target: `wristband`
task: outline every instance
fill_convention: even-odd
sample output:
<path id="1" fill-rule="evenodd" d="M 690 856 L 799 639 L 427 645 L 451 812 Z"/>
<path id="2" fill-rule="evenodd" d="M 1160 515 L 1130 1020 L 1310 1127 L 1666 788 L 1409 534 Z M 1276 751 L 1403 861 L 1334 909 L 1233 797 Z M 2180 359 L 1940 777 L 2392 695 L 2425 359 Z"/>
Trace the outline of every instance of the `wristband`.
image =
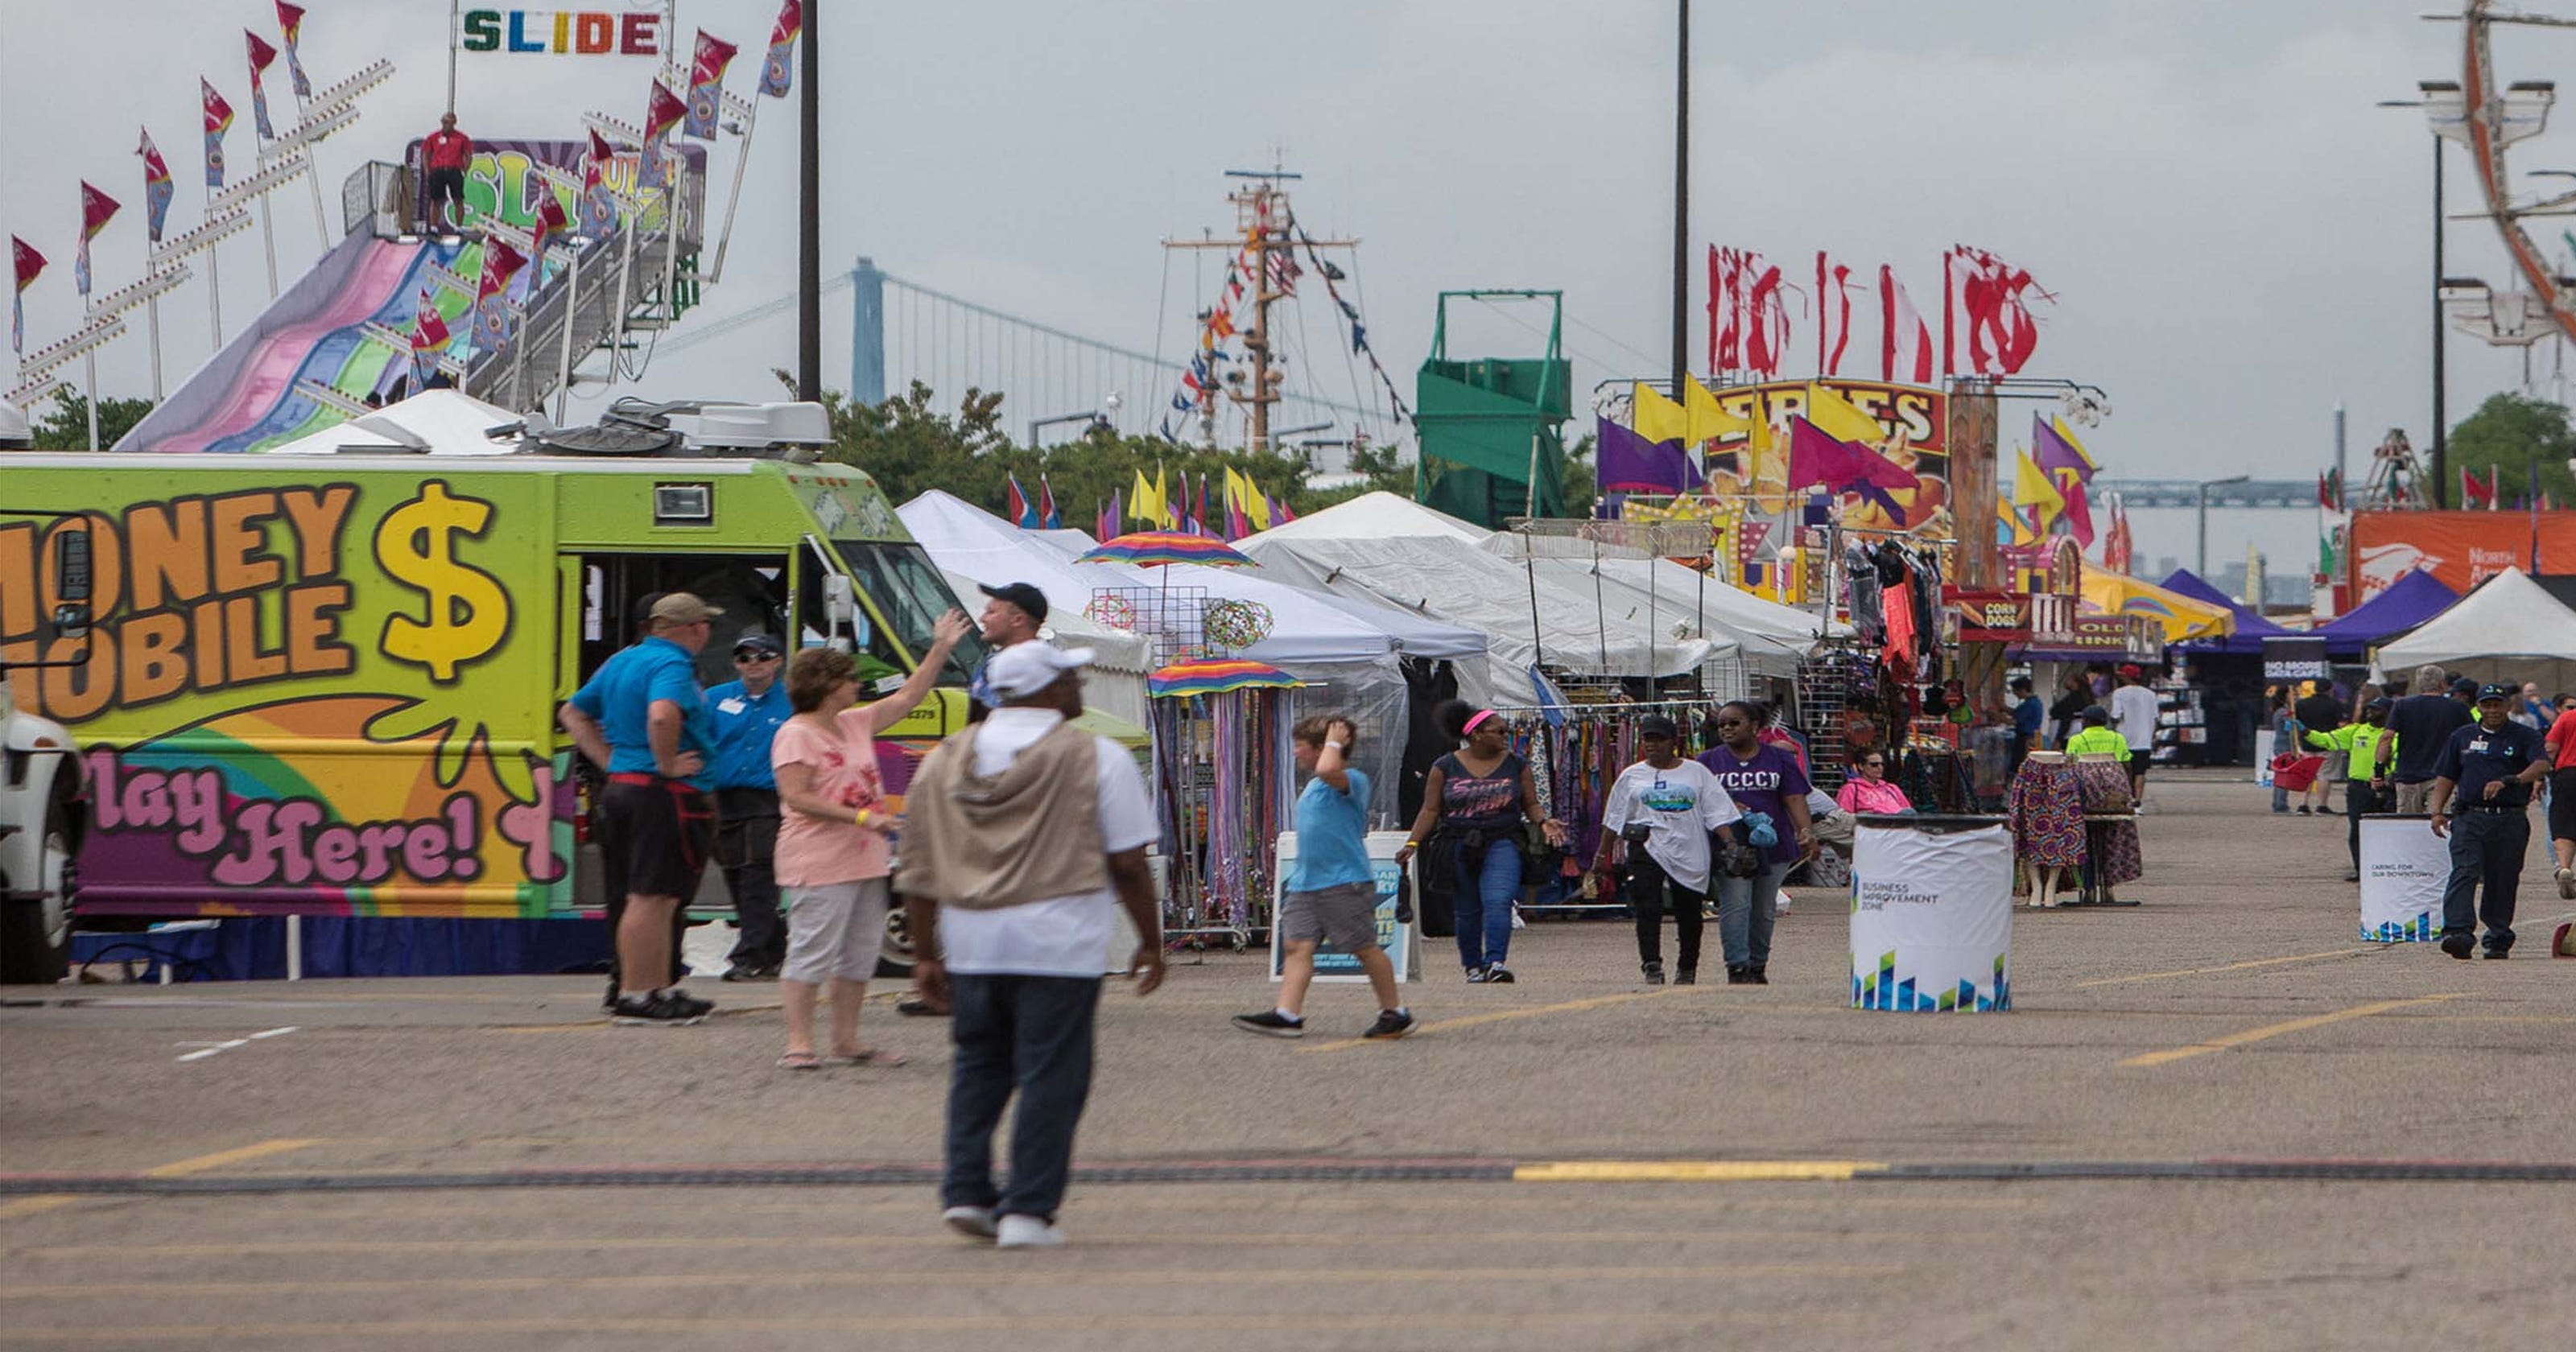
<path id="1" fill-rule="evenodd" d="M 1340 741 L 1328 741 L 1324 743 L 1326 749 L 1338 750 L 1346 750 L 1347 743 Z"/>
<path id="2" fill-rule="evenodd" d="M 855 825 L 863 828 L 868 826 L 873 815 L 872 809 L 866 806 L 861 806 L 855 810 L 853 821 Z"/>

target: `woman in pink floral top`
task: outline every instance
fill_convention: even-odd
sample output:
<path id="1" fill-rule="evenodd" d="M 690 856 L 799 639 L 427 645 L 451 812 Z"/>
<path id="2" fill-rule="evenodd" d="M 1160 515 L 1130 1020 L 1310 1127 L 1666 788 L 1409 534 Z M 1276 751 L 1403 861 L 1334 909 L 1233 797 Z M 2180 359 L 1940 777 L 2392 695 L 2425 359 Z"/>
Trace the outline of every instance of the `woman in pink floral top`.
<path id="1" fill-rule="evenodd" d="M 1846 780 L 1836 797 L 1836 806 L 1844 812 L 1856 814 L 1904 814 L 1914 812 L 1913 807 L 1902 790 L 1886 779 L 1887 763 L 1884 753 L 1873 751 L 1863 754 L 1854 764 L 1852 777 Z"/>
<path id="2" fill-rule="evenodd" d="M 787 1049 L 777 1063 L 784 1069 L 813 1070 L 827 1063 L 900 1065 L 905 1058 L 858 1044 L 859 1016 L 888 912 L 891 863 L 887 837 L 897 822 L 885 805 L 874 737 L 912 711 L 928 693 L 950 653 L 969 628 L 963 613 L 952 611 L 936 623 L 933 643 L 904 684 L 888 698 L 860 706 L 856 666 L 849 654 L 826 648 L 805 648 L 788 665 L 785 682 L 793 714 L 774 735 L 770 754 L 783 811 L 774 854 L 774 871 L 782 890 L 790 936 L 780 981 L 787 1026 Z M 827 980 L 833 987 L 830 1053 L 821 1057 L 814 1049 L 814 1013 L 820 990 Z"/>

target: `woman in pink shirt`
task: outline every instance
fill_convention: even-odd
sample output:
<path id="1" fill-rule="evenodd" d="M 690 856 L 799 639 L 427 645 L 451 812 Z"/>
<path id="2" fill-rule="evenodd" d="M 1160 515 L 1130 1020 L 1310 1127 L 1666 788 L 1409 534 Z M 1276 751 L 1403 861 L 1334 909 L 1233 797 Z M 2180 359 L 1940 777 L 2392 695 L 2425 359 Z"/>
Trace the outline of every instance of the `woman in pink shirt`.
<path id="1" fill-rule="evenodd" d="M 933 643 L 907 681 L 890 697 L 860 707 L 856 666 L 849 654 L 826 648 L 802 649 L 789 663 L 784 681 L 794 713 L 775 733 L 770 753 L 783 812 L 774 852 L 774 873 L 782 889 L 789 934 L 780 978 L 788 1045 L 777 1065 L 790 1070 L 814 1070 L 825 1064 L 903 1065 L 901 1055 L 863 1047 L 857 1042 L 860 1013 L 888 912 L 891 863 L 887 837 L 897 823 L 886 803 L 873 739 L 919 705 L 969 625 L 962 612 L 953 611 L 936 622 Z M 827 980 L 832 985 L 831 1048 L 827 1057 L 814 1050 L 814 1013 L 820 989 Z"/>
<path id="2" fill-rule="evenodd" d="M 1846 814 L 1910 814 L 1914 809 L 1903 791 L 1886 779 L 1888 763 L 1883 753 L 1872 750 L 1854 762 L 1852 777 L 1848 778 L 1836 796 L 1837 807 Z"/>

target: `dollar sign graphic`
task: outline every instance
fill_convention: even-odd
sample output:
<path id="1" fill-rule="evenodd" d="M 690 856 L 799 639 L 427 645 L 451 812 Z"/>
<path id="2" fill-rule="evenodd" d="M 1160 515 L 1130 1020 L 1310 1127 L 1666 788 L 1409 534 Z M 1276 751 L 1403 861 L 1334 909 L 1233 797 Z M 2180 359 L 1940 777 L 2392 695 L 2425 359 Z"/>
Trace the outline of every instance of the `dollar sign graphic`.
<path id="1" fill-rule="evenodd" d="M 509 628 L 508 594 L 492 576 L 455 558 L 456 536 L 481 537 L 493 513 L 488 502 L 450 497 L 444 482 L 425 482 L 420 497 L 387 514 L 378 527 L 374 545 L 380 567 L 397 581 L 426 595 L 429 604 L 423 621 L 400 613 L 388 617 L 379 644 L 387 656 L 429 669 L 435 683 L 453 683 L 461 666 L 484 656 L 497 647 Z"/>

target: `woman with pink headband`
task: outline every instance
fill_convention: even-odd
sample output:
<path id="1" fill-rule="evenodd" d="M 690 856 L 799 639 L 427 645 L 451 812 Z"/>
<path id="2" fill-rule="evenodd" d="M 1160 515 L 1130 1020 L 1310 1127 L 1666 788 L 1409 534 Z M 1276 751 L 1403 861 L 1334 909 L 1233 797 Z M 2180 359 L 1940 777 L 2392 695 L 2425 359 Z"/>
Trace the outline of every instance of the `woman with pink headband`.
<path id="1" fill-rule="evenodd" d="M 1452 866 L 1457 944 L 1469 982 L 1514 982 L 1506 963 L 1511 933 L 1512 905 L 1521 884 L 1520 828 L 1523 822 L 1539 825 L 1548 844 L 1562 847 L 1567 840 L 1564 824 L 1543 815 L 1528 765 L 1510 750 L 1511 726 L 1496 713 L 1451 700 L 1434 714 L 1443 730 L 1463 746 L 1435 762 L 1426 780 L 1422 807 L 1406 845 L 1397 852 L 1400 866 L 1427 847 Z"/>

